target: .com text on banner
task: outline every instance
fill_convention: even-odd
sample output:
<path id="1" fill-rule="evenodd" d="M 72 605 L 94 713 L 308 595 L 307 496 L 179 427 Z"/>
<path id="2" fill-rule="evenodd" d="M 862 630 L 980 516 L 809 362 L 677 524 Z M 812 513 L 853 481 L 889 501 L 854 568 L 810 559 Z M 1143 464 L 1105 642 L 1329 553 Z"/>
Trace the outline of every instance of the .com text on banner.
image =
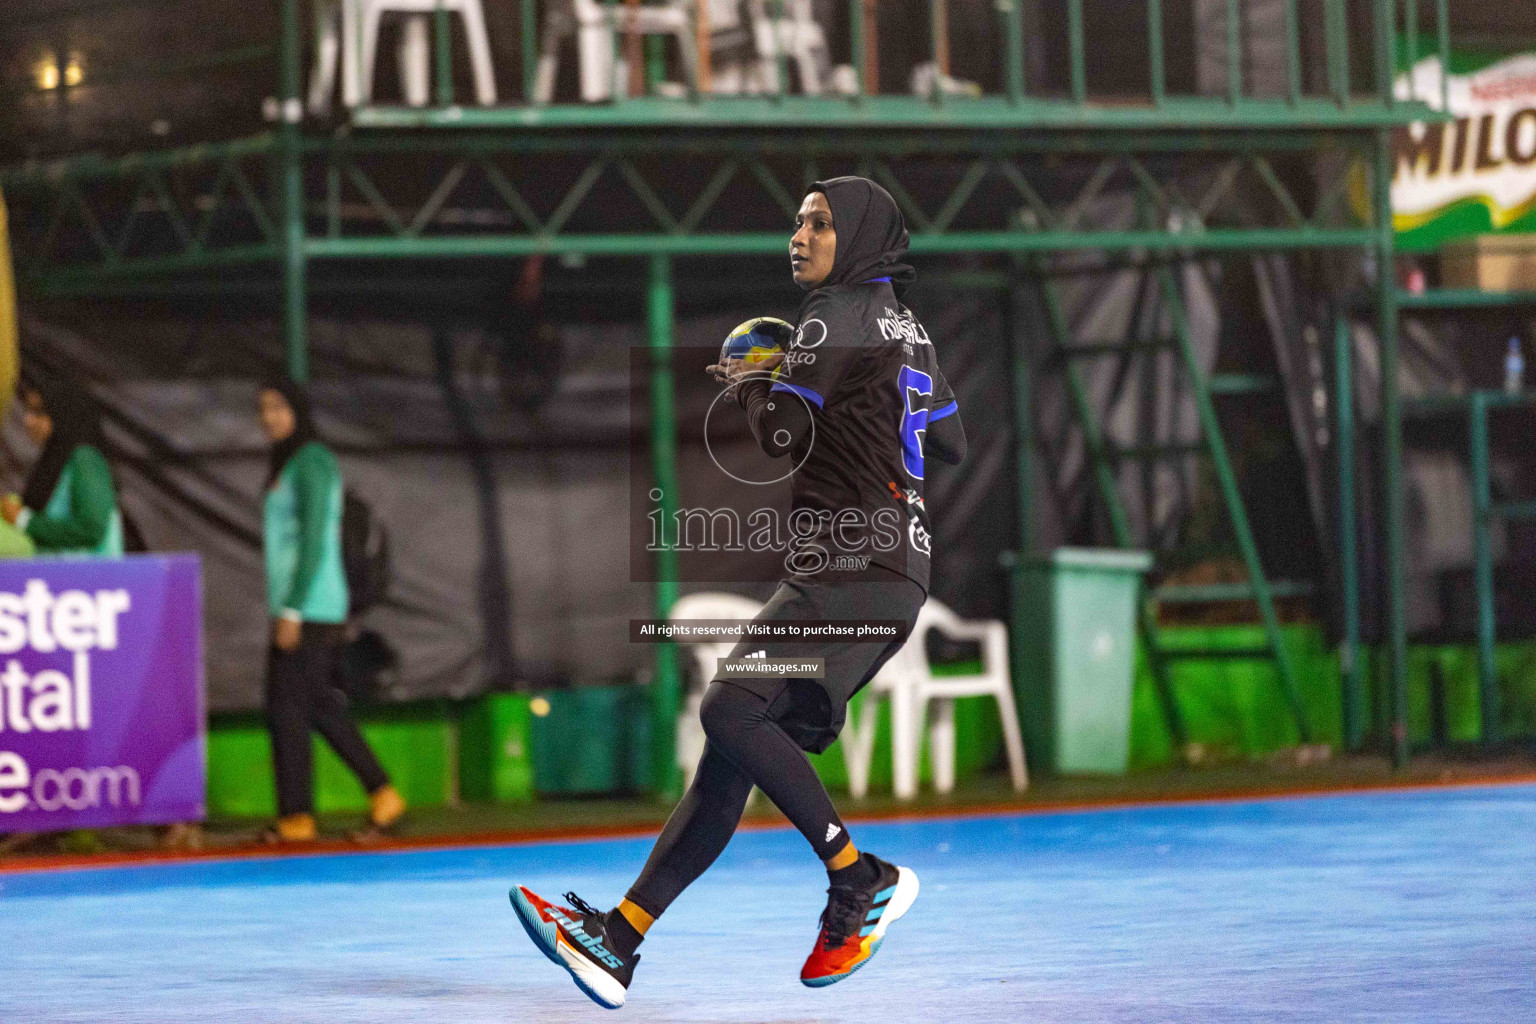
<path id="1" fill-rule="evenodd" d="M 200 563 L 194 555 L 133 556 L 119 560 L 53 559 L 0 562 L 0 833 L 201 820 L 205 813 L 205 754 Z"/>

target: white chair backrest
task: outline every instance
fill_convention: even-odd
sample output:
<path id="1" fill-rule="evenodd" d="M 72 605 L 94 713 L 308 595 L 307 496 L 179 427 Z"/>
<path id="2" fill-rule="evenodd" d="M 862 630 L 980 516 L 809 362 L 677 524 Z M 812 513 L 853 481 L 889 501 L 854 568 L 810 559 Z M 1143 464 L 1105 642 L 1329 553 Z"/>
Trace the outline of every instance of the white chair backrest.
<path id="1" fill-rule="evenodd" d="M 700 592 L 680 597 L 673 605 L 668 618 L 674 621 L 688 619 L 750 619 L 756 616 L 763 606 L 759 602 L 735 594 L 719 592 Z"/>
<path id="2" fill-rule="evenodd" d="M 708 0 L 707 7 L 711 32 L 718 32 L 739 28 L 742 23 L 742 7 L 741 0 Z"/>
<path id="3" fill-rule="evenodd" d="M 894 671 L 928 685 L 934 684 L 935 680 L 929 660 L 927 642 L 930 631 L 935 630 L 952 639 L 982 640 L 988 627 L 986 623 L 963 620 L 956 613 L 941 602 L 930 597 L 920 611 L 913 632 L 899 654 L 890 663 Z"/>
<path id="4" fill-rule="evenodd" d="M 914 637 L 922 638 L 925 644 L 928 631 L 935 628 L 948 635 L 955 636 L 963 630 L 962 621 L 958 615 L 937 599 L 930 597 L 920 610 L 914 632 Z"/>
<path id="5" fill-rule="evenodd" d="M 668 620 L 708 619 L 749 620 L 755 618 L 762 608 L 761 603 L 735 594 L 716 592 L 702 592 L 684 596 L 674 603 Z M 687 644 L 692 648 L 704 682 L 714 675 L 716 659 L 728 656 L 736 641 Z"/>

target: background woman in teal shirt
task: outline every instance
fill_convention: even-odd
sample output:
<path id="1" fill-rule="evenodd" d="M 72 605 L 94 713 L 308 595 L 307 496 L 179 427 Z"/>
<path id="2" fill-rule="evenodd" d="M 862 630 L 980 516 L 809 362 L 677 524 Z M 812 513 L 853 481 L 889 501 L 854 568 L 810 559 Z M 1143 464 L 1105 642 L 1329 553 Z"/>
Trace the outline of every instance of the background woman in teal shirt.
<path id="1" fill-rule="evenodd" d="M 313 818 L 311 728 L 317 729 L 359 779 L 370 796 L 370 819 L 377 830 L 398 820 L 406 806 L 350 716 L 346 695 L 337 685 L 339 662 L 345 641 L 349 598 L 341 551 L 342 480 L 336 457 L 318 440 L 306 394 L 298 384 L 286 379 L 273 379 L 262 386 L 258 409 L 264 430 L 273 443 L 263 507 L 263 531 L 268 603 L 272 626 L 267 695 L 267 718 L 272 743 L 280 817 L 268 837 L 273 842 L 307 841 L 317 837 Z"/>
<path id="2" fill-rule="evenodd" d="M 7 497 L 1 509 L 6 520 L 27 534 L 39 553 L 72 553 L 116 557 L 123 555 L 123 524 L 111 471 L 101 448 L 99 408 L 85 391 L 65 381 L 40 381 L 25 383 L 21 389 L 24 426 L 30 438 L 41 446 L 41 454 L 29 474 L 21 498 Z"/>

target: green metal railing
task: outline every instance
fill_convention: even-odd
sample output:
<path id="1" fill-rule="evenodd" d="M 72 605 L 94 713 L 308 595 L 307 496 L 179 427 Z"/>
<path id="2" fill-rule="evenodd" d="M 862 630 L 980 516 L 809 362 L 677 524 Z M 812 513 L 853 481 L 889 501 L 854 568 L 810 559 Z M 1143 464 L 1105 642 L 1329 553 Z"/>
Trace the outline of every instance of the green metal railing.
<path id="1" fill-rule="evenodd" d="M 1323 0 L 1322 66 L 1328 70 L 1320 90 L 1310 91 L 1304 65 L 1298 0 L 1285 0 L 1285 91 L 1278 97 L 1255 97 L 1243 77 L 1246 28 L 1240 0 L 1226 0 L 1224 34 L 1225 87 L 1215 96 L 1173 94 L 1168 90 L 1167 31 L 1163 0 L 1142 0 L 1149 79 L 1142 96 L 1107 96 L 1128 117 L 1144 116 L 1172 106 L 1185 116 L 1225 122 L 1245 110 L 1258 111 L 1280 104 L 1295 113 L 1323 100 L 1339 108 L 1393 103 L 1392 86 L 1398 3 L 1403 4 L 1408 55 L 1416 59 L 1423 44 L 1417 0 Z M 1040 84 L 1029 88 L 1023 0 L 1001 0 L 994 6 L 1001 23 L 1001 48 L 989 62 L 1001 69 L 1002 97 L 1013 106 L 1065 105 L 1083 108 L 1094 103 L 1086 41 L 1084 0 L 1064 0 L 1066 65 L 1064 82 L 1055 91 Z M 858 108 L 875 99 L 867 90 L 870 29 L 866 0 L 845 0 L 855 90 L 847 97 L 822 99 L 823 103 Z M 374 125 L 495 123 L 494 113 L 455 109 L 446 121 L 439 111 L 364 111 L 361 123 Z M 523 101 L 532 103 L 542 0 L 520 0 L 520 22 Z M 1350 8 L 1367 5 L 1373 87 L 1362 95 L 1353 86 Z M 437 107 L 446 109 L 452 102 L 446 14 L 439 9 L 437 39 Z M 945 0 L 930 0 L 929 60 L 943 67 L 949 63 Z M 781 106 L 789 77 L 786 57 L 775 33 L 771 60 L 776 64 L 778 88 L 756 106 Z M 1448 0 L 1434 0 L 1438 19 L 1435 31 L 1441 56 L 1449 54 Z M 936 107 L 965 106 L 969 101 L 935 88 L 924 101 Z M 603 106 L 605 115 L 632 101 L 616 82 L 611 103 Z M 717 102 L 689 82 L 693 106 Z M 782 16 L 782 0 L 771 0 L 770 16 Z M 753 102 L 739 99 L 731 103 L 739 110 Z M 1132 15 L 1137 5 L 1128 3 L 1123 14 Z M 606 0 L 610 12 L 615 11 L 615 0 Z"/>
<path id="2" fill-rule="evenodd" d="M 1421 42 L 1417 0 L 1364 0 L 1370 9 L 1371 66 L 1376 76 L 1373 95 L 1360 98 L 1367 102 L 1391 102 L 1390 70 L 1392 66 L 1397 3 L 1403 3 L 1409 55 L 1417 59 Z M 1356 101 L 1351 82 L 1350 8 L 1364 5 L 1358 0 L 1323 0 L 1323 65 L 1330 69 L 1323 94 L 1342 106 Z M 1001 0 L 994 6 L 1001 24 L 1001 51 L 992 55 L 994 65 L 1001 67 L 1005 96 L 1019 104 L 1029 98 L 1023 2 L 1019 0 Z M 1084 0 L 1057 0 L 1065 10 L 1067 63 L 1064 94 L 1067 101 L 1080 105 L 1088 103 L 1092 95 L 1089 79 Z M 1246 90 L 1242 72 L 1246 31 L 1240 0 L 1226 0 L 1224 26 L 1226 84 L 1219 99 L 1232 106 L 1260 101 Z M 1162 0 L 1140 0 L 1145 12 L 1145 50 L 1150 74 L 1145 98 L 1155 107 L 1168 102 L 1166 27 Z M 1301 41 L 1299 0 L 1285 0 L 1285 100 L 1295 107 L 1308 97 Z M 868 29 L 866 0 L 845 0 L 851 44 L 849 57 L 857 85 L 852 103 L 865 98 Z M 947 11 L 944 0 L 930 0 L 929 60 L 942 67 L 948 64 Z M 541 0 L 521 0 L 525 69 L 535 60 L 532 38 Z M 1448 0 L 1434 0 L 1438 17 L 1436 32 L 1442 54 L 1447 52 L 1449 32 Z M 1123 4 L 1117 15 L 1135 16 L 1135 2 Z M 785 82 L 782 51 L 777 47 L 773 58 L 780 62 L 780 83 Z M 930 97 L 937 104 L 947 100 L 940 89 Z M 773 15 L 781 16 L 781 0 L 775 0 Z M 1116 103 L 1125 103 L 1129 97 L 1115 96 Z"/>

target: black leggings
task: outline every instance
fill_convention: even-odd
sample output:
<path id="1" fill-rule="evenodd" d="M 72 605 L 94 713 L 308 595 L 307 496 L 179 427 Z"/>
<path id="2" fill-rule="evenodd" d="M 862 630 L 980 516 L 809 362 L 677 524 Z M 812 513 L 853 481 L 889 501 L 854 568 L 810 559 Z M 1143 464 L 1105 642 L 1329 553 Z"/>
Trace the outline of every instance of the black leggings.
<path id="1" fill-rule="evenodd" d="M 337 686 L 336 677 L 342 644 L 339 628 L 306 624 L 300 644 L 292 652 L 270 648 L 266 712 L 272 747 L 280 816 L 311 812 L 313 803 L 311 728 L 319 731 L 370 794 L 390 781 L 348 712 L 348 698 Z"/>
<path id="2" fill-rule="evenodd" d="M 740 821 L 752 788 L 755 783 L 806 837 L 821 860 L 832 857 L 848 842 L 847 834 L 825 789 L 803 750 L 788 736 L 777 720 L 777 714 L 794 702 L 790 681 L 773 701 L 731 683 L 715 680 L 709 686 L 700 712 L 708 742 L 692 784 L 671 815 L 644 868 L 626 898 L 653 916 L 660 916 L 678 895 L 711 865 L 726 846 Z"/>

